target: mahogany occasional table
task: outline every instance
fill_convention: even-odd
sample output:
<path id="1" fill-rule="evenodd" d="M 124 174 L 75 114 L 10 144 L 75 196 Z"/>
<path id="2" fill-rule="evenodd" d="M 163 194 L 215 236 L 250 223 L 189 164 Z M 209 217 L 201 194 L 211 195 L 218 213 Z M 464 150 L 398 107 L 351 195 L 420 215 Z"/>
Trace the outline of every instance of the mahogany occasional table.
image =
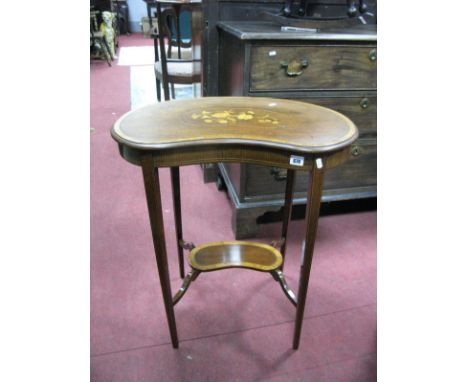
<path id="1" fill-rule="evenodd" d="M 357 127 L 346 117 L 330 109 L 302 102 L 280 99 L 253 97 L 208 97 L 195 99 L 171 101 L 143 107 L 125 114 L 114 125 L 111 132 L 112 136 L 118 143 L 121 156 L 129 162 L 142 167 L 147 202 L 157 265 L 173 348 L 179 347 L 174 311 L 174 307 L 200 273 L 236 267 L 271 273 L 274 279 L 278 281 L 286 296 L 296 308 L 296 313 L 293 348 L 298 349 L 306 299 L 319 213 L 324 170 L 345 162 L 350 154 L 350 146 L 358 137 Z M 179 166 L 214 162 L 238 162 L 287 168 L 287 178 L 285 192 L 285 203 L 281 237 L 270 245 L 244 241 L 215 242 L 197 246 L 183 239 L 180 196 Z M 282 271 L 286 250 L 286 241 L 292 206 L 292 199 L 295 170 L 309 171 L 310 176 L 307 200 L 306 225 L 306 235 L 297 296 L 288 286 Z M 159 167 L 170 167 L 178 249 L 180 275 L 184 280 L 178 292 L 173 296 L 170 287 L 158 171 Z M 185 248 L 190 251 L 188 261 L 192 270 L 185 276 L 183 252 Z"/>

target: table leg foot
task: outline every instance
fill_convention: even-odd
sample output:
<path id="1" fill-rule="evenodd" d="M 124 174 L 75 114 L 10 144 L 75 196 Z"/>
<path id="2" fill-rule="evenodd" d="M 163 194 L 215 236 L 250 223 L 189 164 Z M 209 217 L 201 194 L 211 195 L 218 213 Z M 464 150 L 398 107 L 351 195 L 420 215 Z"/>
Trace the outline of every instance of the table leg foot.
<path id="1" fill-rule="evenodd" d="M 277 270 L 271 271 L 271 273 L 274 279 L 280 283 L 282 289 L 286 296 L 294 306 L 297 306 L 297 299 L 293 291 L 291 290 L 286 281 L 283 272 L 279 269 L 275 269 Z"/>
<path id="2" fill-rule="evenodd" d="M 174 296 L 173 299 L 173 305 L 175 306 L 180 300 L 184 295 L 188 289 L 192 281 L 194 281 L 198 276 L 200 272 L 201 271 L 195 270 L 197 269 L 192 269 L 187 275 L 184 279 L 182 286 L 180 288 Z"/>

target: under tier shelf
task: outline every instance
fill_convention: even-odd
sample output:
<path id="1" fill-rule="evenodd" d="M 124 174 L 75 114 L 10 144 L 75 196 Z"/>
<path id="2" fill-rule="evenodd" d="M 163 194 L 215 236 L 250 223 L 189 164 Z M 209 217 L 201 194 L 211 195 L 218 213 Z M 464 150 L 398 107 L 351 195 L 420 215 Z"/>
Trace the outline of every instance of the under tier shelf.
<path id="1" fill-rule="evenodd" d="M 269 245 L 261 243 L 242 241 L 229 241 L 227 242 L 215 242 L 204 244 L 193 249 L 190 253 L 189 258 L 189 262 L 192 268 L 201 271 L 210 271 L 234 267 L 247 268 L 260 271 L 270 272 L 280 267 L 283 260 L 281 253 L 276 249 Z"/>

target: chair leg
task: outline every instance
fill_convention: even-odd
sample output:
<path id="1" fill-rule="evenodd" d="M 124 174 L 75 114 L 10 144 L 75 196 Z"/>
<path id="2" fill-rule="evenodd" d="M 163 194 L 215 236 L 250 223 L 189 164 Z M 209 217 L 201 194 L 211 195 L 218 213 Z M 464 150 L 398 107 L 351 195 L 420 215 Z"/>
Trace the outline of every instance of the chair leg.
<path id="1" fill-rule="evenodd" d="M 158 102 L 161 102 L 161 82 L 160 80 L 156 78 L 156 88 L 157 98 Z"/>
<path id="2" fill-rule="evenodd" d="M 108 64 L 108 66 L 113 66 L 111 65 L 112 57 L 111 52 L 106 40 L 104 39 L 106 38 L 102 38 L 101 41 L 103 47 L 105 47 L 102 50 L 104 53 L 105 58 Z"/>
<path id="3" fill-rule="evenodd" d="M 177 98 L 175 96 L 175 88 L 174 83 L 171 83 L 171 89 L 172 97 L 173 99 Z"/>

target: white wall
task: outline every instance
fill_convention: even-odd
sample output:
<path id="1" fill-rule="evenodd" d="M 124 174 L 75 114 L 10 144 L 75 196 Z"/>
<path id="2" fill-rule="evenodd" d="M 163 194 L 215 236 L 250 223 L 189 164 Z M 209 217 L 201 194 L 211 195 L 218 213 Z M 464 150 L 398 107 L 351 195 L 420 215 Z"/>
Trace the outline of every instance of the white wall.
<path id="1" fill-rule="evenodd" d="M 131 32 L 141 32 L 140 22 L 142 17 L 147 17 L 147 12 L 146 3 L 142 0 L 126 0 L 129 8 L 129 27 Z M 154 14 L 154 9 L 152 11 Z"/>

